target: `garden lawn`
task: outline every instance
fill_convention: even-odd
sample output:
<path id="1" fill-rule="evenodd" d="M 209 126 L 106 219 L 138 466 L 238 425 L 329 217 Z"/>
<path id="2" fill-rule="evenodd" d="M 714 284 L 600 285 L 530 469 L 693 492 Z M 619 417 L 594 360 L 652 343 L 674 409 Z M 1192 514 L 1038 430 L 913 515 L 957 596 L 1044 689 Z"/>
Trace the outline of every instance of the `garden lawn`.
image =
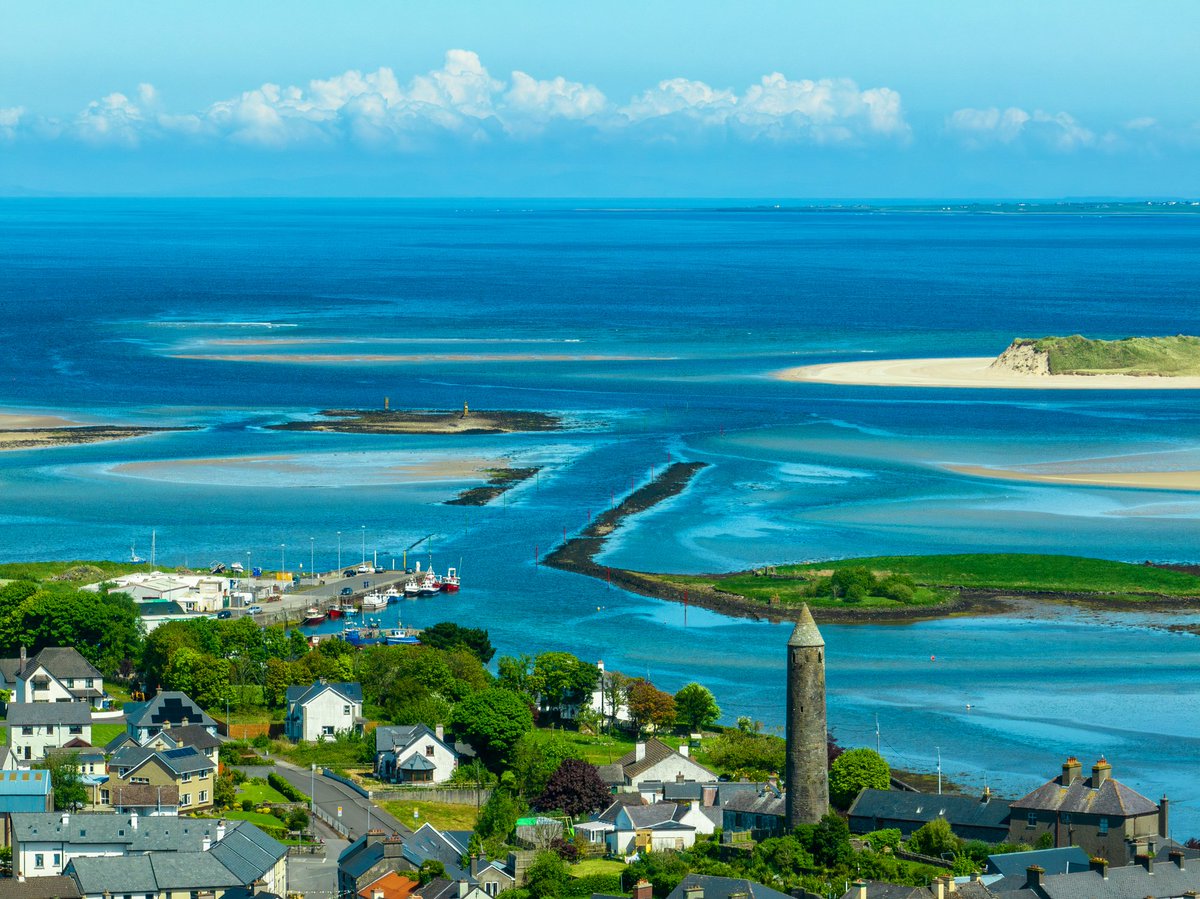
<path id="1" fill-rule="evenodd" d="M 593 875 L 614 874 L 621 874 L 625 868 L 624 862 L 613 859 L 598 858 L 584 860 L 569 867 L 569 871 L 572 876 L 579 878 Z"/>
<path id="2" fill-rule="evenodd" d="M 126 732 L 126 726 L 122 723 L 102 723 L 92 725 L 92 739 L 91 741 L 94 746 L 103 747 L 122 733 Z"/>
<path id="3" fill-rule="evenodd" d="M 474 804 L 456 804 L 425 801 L 393 800 L 379 804 L 397 819 L 415 830 L 423 823 L 428 822 L 440 830 L 474 830 L 478 815 L 478 810 Z M 414 808 L 418 813 L 418 818 L 413 817 Z"/>
<path id="4" fill-rule="evenodd" d="M 364 758 L 363 746 L 367 745 L 373 748 L 373 740 L 369 736 L 364 743 L 356 743 L 339 740 L 316 743 L 304 742 L 293 744 L 285 740 L 272 741 L 271 753 L 303 768 L 307 768 L 312 764 L 334 768 L 357 768 L 373 763 L 373 751 L 369 758 Z"/>
<path id="5" fill-rule="evenodd" d="M 239 805 L 243 799 L 250 799 L 256 806 L 265 803 L 284 803 L 288 801 L 284 796 L 268 784 L 260 784 L 247 781 L 239 785 L 236 795 L 236 800 Z"/>
<path id="6" fill-rule="evenodd" d="M 286 825 L 273 815 L 252 811 L 248 812 L 237 809 L 230 809 L 222 812 L 221 817 L 246 821 L 268 830 L 286 829 Z"/>

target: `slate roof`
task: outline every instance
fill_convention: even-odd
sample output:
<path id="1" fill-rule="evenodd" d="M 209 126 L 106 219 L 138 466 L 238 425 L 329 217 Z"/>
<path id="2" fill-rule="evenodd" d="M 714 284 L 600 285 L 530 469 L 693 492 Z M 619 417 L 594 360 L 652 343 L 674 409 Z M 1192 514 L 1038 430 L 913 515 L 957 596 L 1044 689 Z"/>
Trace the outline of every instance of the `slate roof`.
<path id="1" fill-rule="evenodd" d="M 398 766 L 401 770 L 416 771 L 427 771 L 436 769 L 436 765 L 423 756 L 415 753 Z"/>
<path id="2" fill-rule="evenodd" d="M 56 678 L 93 678 L 102 679 L 103 675 L 96 667 L 89 662 L 73 647 L 46 647 L 26 660 L 26 671 L 31 672 L 42 666 Z"/>
<path id="3" fill-rule="evenodd" d="M 166 729 L 165 734 L 180 746 L 192 746 L 201 751 L 212 748 L 219 748 L 222 742 L 219 738 L 209 733 L 202 725 L 188 725 Z"/>
<path id="4" fill-rule="evenodd" d="M 126 723 L 136 727 L 158 728 L 162 730 L 187 725 L 197 725 L 216 728 L 217 723 L 184 693 L 176 691 L 161 691 L 148 701 L 124 704 Z"/>
<path id="5" fill-rule="evenodd" d="M 170 601 L 159 600 L 155 601 L 146 601 L 137 603 L 137 609 L 140 616 L 184 615 L 186 613 L 182 606 L 176 601 Z"/>
<path id="6" fill-rule="evenodd" d="M 176 808 L 179 804 L 179 791 L 177 786 L 172 784 L 160 787 L 148 784 L 128 784 L 118 780 L 109 781 L 110 805 L 115 808 Z"/>
<path id="7" fill-rule="evenodd" d="M 288 686 L 286 694 L 286 700 L 289 706 L 293 703 L 305 704 L 326 691 L 332 691 L 352 702 L 363 703 L 363 696 L 360 684 L 356 682 L 329 682 L 323 683 L 319 681 L 309 686 Z"/>
<path id="8" fill-rule="evenodd" d="M 449 877 L 456 880 L 468 876 L 459 868 L 463 852 L 457 844 L 445 838 L 436 828 L 427 822 L 404 840 L 404 855 L 417 866 L 430 859 L 435 859 L 443 863 Z"/>
<path id="9" fill-rule="evenodd" d="M 596 820 L 611 824 L 615 823 L 616 818 L 621 809 L 628 806 L 643 806 L 647 804 L 640 794 L 634 793 L 622 793 L 614 796 L 612 803 L 597 816 Z"/>
<path id="10" fill-rule="evenodd" d="M 198 852 L 206 835 L 215 842 L 218 820 L 211 819 L 165 816 L 138 816 L 138 826 L 133 828 L 130 815 L 106 813 L 72 813 L 64 826 L 61 812 L 11 813 L 11 824 L 14 842 L 61 842 L 79 846 L 99 843 L 124 844 L 130 852 L 167 851 Z M 254 836 L 253 832 L 259 829 L 252 824 L 234 820 L 226 823 L 226 840 L 235 831 L 249 828 L 247 835 Z M 281 854 L 286 851 L 282 844 L 278 844 Z M 262 839 L 272 839 L 259 831 Z"/>
<path id="11" fill-rule="evenodd" d="M 686 812 L 686 808 L 671 802 L 660 802 L 649 805 L 641 806 L 629 806 L 625 808 L 625 812 L 632 826 L 639 829 L 652 827 L 671 821 L 677 820 L 678 816 Z"/>
<path id="12" fill-rule="evenodd" d="M 695 781 L 687 781 L 683 782 L 669 781 L 661 785 L 664 799 L 671 800 L 687 800 L 699 802 L 703 799 L 704 785 Z"/>
<path id="13" fill-rule="evenodd" d="M 1182 896 L 1189 891 L 1200 890 L 1200 864 L 1182 868 L 1170 862 L 1156 862 L 1152 874 L 1139 864 L 1109 868 L 1105 878 L 1099 872 L 1085 871 L 1043 876 L 1042 890 L 1049 899 L 1142 899 L 1146 897 L 1173 897 Z"/>
<path id="14" fill-rule="evenodd" d="M 1039 865 L 1048 874 L 1058 874 L 1068 872 L 1068 863 L 1071 869 L 1079 871 L 1087 869 L 1090 861 L 1089 853 L 1077 846 L 989 855 L 987 867 L 988 872 L 1008 876 L 1020 875 L 1023 879 L 1029 865 Z"/>
<path id="15" fill-rule="evenodd" d="M 179 775 L 190 773 L 206 772 L 216 768 L 216 763 L 193 746 L 186 746 L 178 748 L 159 752 L 158 756 L 173 772 Z"/>
<path id="16" fill-rule="evenodd" d="M 1007 829 L 1010 805 L 1009 801 L 993 798 L 983 802 L 979 797 L 944 794 L 931 794 L 869 789 L 864 789 L 855 800 L 849 811 L 851 830 L 857 825 L 873 828 L 872 820 L 903 821 L 922 824 L 942 816 L 953 826 Z"/>
<path id="17" fill-rule="evenodd" d="M 631 783 L 636 782 L 638 776 L 660 762 L 677 756 L 683 758 L 677 752 L 657 738 L 652 738 L 645 743 L 645 752 L 642 760 L 636 760 L 636 749 L 626 753 L 615 763 L 621 767 L 625 779 Z M 688 758 L 692 764 L 699 764 Z"/>
<path id="18" fill-rule="evenodd" d="M 1093 786 L 1094 777 L 1084 778 L 1078 775 L 1066 786 L 1056 777 L 1027 795 L 1011 803 L 1013 810 L 1046 810 L 1064 813 L 1074 813 L 1123 818 L 1157 813 L 1158 807 L 1155 803 L 1108 776 L 1098 787 Z"/>
<path id="19" fill-rule="evenodd" d="M 770 791 L 760 794 L 756 794 L 745 791 L 734 793 L 722 806 L 722 810 L 782 817 L 786 816 L 785 797 Z"/>
<path id="20" fill-rule="evenodd" d="M 693 874 L 688 874 L 669 895 L 667 899 L 684 899 L 688 888 L 697 886 L 703 889 L 703 899 L 725 899 L 737 893 L 745 894 L 751 899 L 792 899 L 788 895 L 759 883 L 745 879 Z"/>
<path id="21" fill-rule="evenodd" d="M 416 725 L 384 726 L 375 728 L 376 752 L 402 750 L 407 748 L 422 738 L 434 740 L 442 744 L 445 748 L 450 749 L 449 745 L 443 740 L 438 740 L 435 732 L 425 724 Z"/>
<path id="22" fill-rule="evenodd" d="M 91 707 L 85 703 L 74 702 L 52 703 L 9 703 L 7 721 L 10 728 L 28 725 L 36 726 L 55 725 L 90 725 L 92 722 Z"/>
<path id="23" fill-rule="evenodd" d="M 104 747 L 104 752 L 110 755 L 115 753 L 126 744 L 138 745 L 132 736 L 126 731 L 119 734 L 107 743 Z"/>
<path id="24" fill-rule="evenodd" d="M 614 763 L 598 766 L 598 771 L 600 778 L 605 784 L 610 786 L 623 785 L 625 782 L 624 768 L 619 764 Z"/>

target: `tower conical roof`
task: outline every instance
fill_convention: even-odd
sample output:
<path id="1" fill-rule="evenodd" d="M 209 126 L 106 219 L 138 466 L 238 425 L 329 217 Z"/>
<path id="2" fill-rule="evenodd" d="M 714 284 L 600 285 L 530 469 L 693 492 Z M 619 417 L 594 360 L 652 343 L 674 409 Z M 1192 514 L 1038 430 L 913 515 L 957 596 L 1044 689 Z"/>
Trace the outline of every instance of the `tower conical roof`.
<path id="1" fill-rule="evenodd" d="M 817 627 L 806 602 L 802 607 L 794 630 L 788 642 L 788 646 L 825 646 L 824 641 Z"/>

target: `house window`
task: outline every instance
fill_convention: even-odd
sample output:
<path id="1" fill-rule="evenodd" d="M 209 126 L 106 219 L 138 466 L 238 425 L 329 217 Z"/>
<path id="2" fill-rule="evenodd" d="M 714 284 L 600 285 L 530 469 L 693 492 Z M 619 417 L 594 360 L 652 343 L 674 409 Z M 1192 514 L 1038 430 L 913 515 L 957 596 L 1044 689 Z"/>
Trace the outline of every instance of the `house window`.
<path id="1" fill-rule="evenodd" d="M 184 784 L 190 782 L 192 778 L 192 773 L 185 773 L 181 776 L 181 780 Z"/>
<path id="2" fill-rule="evenodd" d="M 351 705 L 343 705 L 343 715 L 347 716 L 351 714 Z"/>
<path id="3" fill-rule="evenodd" d="M 1071 822 L 1071 816 L 1068 812 L 1061 815 L 1061 823 L 1069 825 Z"/>
<path id="4" fill-rule="evenodd" d="M 78 735 L 82 734 L 83 729 L 81 725 L 71 725 L 68 729 L 69 734 L 74 735 Z"/>
<path id="5" fill-rule="evenodd" d="M 208 794 L 206 790 L 201 790 L 199 793 L 199 797 L 198 802 L 202 803 L 206 802 L 208 798 Z"/>
<path id="6" fill-rule="evenodd" d="M 36 853 L 34 856 L 34 867 L 37 869 L 41 869 L 45 867 L 44 860 L 44 853 Z"/>
<path id="7" fill-rule="evenodd" d="M 186 806 L 191 804 L 191 793 L 183 793 L 180 798 L 180 802 L 181 806 Z"/>
<path id="8" fill-rule="evenodd" d="M 45 735 L 53 735 L 54 729 L 54 725 L 46 725 L 45 730 Z"/>
<path id="9" fill-rule="evenodd" d="M 110 803 L 110 791 L 104 788 L 101 792 L 101 800 L 102 804 L 107 805 Z"/>
<path id="10" fill-rule="evenodd" d="M 149 778 L 145 777 L 136 776 L 130 778 L 130 782 L 134 784 L 149 784 L 150 782 Z"/>
<path id="11" fill-rule="evenodd" d="M 487 895 L 493 897 L 497 896 L 499 883 L 494 882 L 484 883 L 484 888 Z"/>
<path id="12" fill-rule="evenodd" d="M 75 688 L 75 678 L 66 678 L 66 686 L 69 688 Z"/>
<path id="13" fill-rule="evenodd" d="M 53 853 L 53 864 L 56 870 L 61 866 L 61 853 Z"/>
<path id="14" fill-rule="evenodd" d="M 330 725 L 326 725 L 322 727 L 322 736 L 335 736 L 335 730 L 334 726 Z"/>
<path id="15" fill-rule="evenodd" d="M 1108 818 L 1103 817 L 1098 820 L 1098 835 L 1107 835 L 1109 828 Z"/>
<path id="16" fill-rule="evenodd" d="M 23 726 L 21 730 L 22 735 L 29 736 L 33 735 L 33 726 Z"/>
<path id="17" fill-rule="evenodd" d="M 434 747 L 431 743 L 425 747 L 425 753 L 426 757 L 434 757 Z"/>
<path id="18" fill-rule="evenodd" d="M 1037 820 L 1038 820 L 1036 812 L 1029 812 L 1027 816 L 1027 827 L 1035 827 L 1037 824 Z"/>

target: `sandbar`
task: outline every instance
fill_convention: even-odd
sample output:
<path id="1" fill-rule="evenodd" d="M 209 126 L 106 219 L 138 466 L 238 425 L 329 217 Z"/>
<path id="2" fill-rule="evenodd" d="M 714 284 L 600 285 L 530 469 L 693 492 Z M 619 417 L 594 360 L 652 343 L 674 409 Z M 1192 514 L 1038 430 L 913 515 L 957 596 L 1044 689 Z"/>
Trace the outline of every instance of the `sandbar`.
<path id="1" fill-rule="evenodd" d="M 1200 491 L 1200 470 L 1123 472 L 1033 472 L 1010 469 L 998 469 L 969 465 L 944 465 L 945 470 L 970 476 L 998 480 L 1043 483 L 1133 488 L 1180 491 Z"/>
<path id="2" fill-rule="evenodd" d="M 114 473 L 134 476 L 160 478 L 172 471 L 194 469 L 223 470 L 233 472 L 260 472 L 271 475 L 291 475 L 311 477 L 317 480 L 330 469 L 338 467 L 335 460 L 312 459 L 296 455 L 270 455 L 176 459 L 122 463 L 111 468 Z M 363 482 L 378 483 L 383 481 L 399 483 L 482 480 L 488 477 L 491 470 L 505 467 L 505 461 L 490 458 L 456 457 L 416 459 L 397 464 L 390 464 L 354 469 Z"/>
<path id="3" fill-rule="evenodd" d="M 550 362 L 662 361 L 671 357 L 617 354 L 523 353 L 516 354 L 476 353 L 384 354 L 380 353 L 360 354 L 281 353 L 277 354 L 173 354 L 170 358 L 207 361 L 304 364 L 325 365 L 377 364 L 476 363 Z"/>
<path id="4" fill-rule="evenodd" d="M 1119 375 L 1059 375 L 1027 374 L 990 368 L 996 357 L 882 359 L 801 366 L 773 372 L 772 377 L 785 381 L 886 387 L 953 388 L 1104 390 L 1176 390 L 1181 389 L 1200 390 L 1200 377 L 1192 376 L 1171 377 Z"/>
<path id="5" fill-rule="evenodd" d="M 117 425 L 87 425 L 55 415 L 35 413 L 0 412 L 0 452 L 26 450 L 95 443 L 126 439 L 157 433 L 190 429 Z"/>

